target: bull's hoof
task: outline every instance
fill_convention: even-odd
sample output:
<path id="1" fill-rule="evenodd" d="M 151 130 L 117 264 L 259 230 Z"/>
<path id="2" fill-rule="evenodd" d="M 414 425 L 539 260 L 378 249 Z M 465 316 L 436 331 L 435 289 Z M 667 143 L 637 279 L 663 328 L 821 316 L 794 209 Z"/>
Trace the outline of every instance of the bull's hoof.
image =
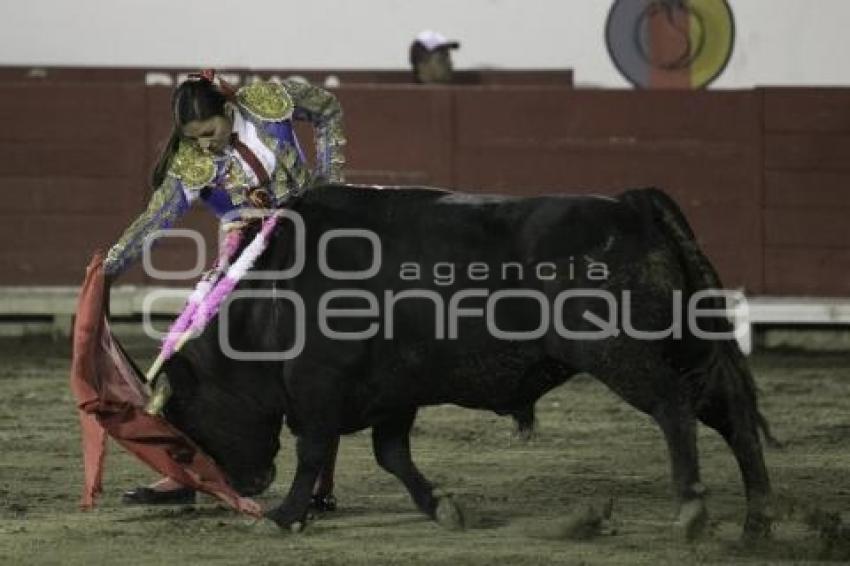
<path id="1" fill-rule="evenodd" d="M 603 517 L 599 510 L 592 505 L 587 504 L 574 507 L 571 511 L 558 526 L 559 531 L 559 538 L 570 540 L 588 540 L 598 536 L 601 532 Z"/>
<path id="2" fill-rule="evenodd" d="M 464 514 L 462 509 L 454 500 L 450 495 L 439 496 L 435 513 L 435 520 L 443 527 L 449 530 L 463 530 L 465 526 Z"/>
<path id="3" fill-rule="evenodd" d="M 745 542 L 755 542 L 770 538 L 772 529 L 773 519 L 769 514 L 758 512 L 749 512 L 745 520 L 743 529 L 742 538 Z"/>
<path id="4" fill-rule="evenodd" d="M 290 532 L 295 534 L 303 532 L 306 527 L 306 522 L 302 521 L 294 521 L 289 527 Z"/>
<path id="5" fill-rule="evenodd" d="M 678 517 L 674 524 L 674 528 L 678 535 L 687 542 L 691 542 L 697 540 L 704 534 L 708 521 L 708 515 L 706 506 L 702 498 L 697 498 L 682 504 L 680 510 Z"/>
<path id="6" fill-rule="evenodd" d="M 535 439 L 536 433 L 533 427 L 518 427 L 511 433 L 511 440 L 514 442 L 525 444 L 530 442 Z"/>
<path id="7" fill-rule="evenodd" d="M 278 526 L 280 530 L 296 533 L 302 532 L 306 527 L 307 523 L 306 514 L 303 516 L 298 516 L 279 507 L 266 513 L 265 517 L 273 522 Z"/>

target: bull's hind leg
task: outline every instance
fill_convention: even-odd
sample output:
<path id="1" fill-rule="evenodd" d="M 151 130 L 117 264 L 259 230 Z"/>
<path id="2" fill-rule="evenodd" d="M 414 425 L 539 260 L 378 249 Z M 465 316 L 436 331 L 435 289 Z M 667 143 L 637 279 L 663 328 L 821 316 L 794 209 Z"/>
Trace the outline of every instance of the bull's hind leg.
<path id="1" fill-rule="evenodd" d="M 770 535 L 772 519 L 769 507 L 771 490 L 755 415 L 741 408 L 748 406 L 744 398 L 740 398 L 738 403 L 728 396 L 733 393 L 722 386 L 710 400 L 701 406 L 698 416 L 702 422 L 719 432 L 733 452 L 739 466 L 747 499 L 747 515 L 745 520 L 743 533 L 745 538 L 761 538 Z"/>
<path id="2" fill-rule="evenodd" d="M 513 412 L 512 416 L 516 426 L 515 437 L 524 442 L 531 440 L 534 436 L 536 420 L 534 403 L 531 403 Z"/>
<path id="3" fill-rule="evenodd" d="M 669 452 L 674 489 L 679 502 L 679 511 L 675 526 L 682 534 L 686 540 L 693 540 L 702 534 L 708 519 L 706 506 L 704 501 L 705 489 L 700 481 L 700 477 L 696 436 L 696 420 L 686 400 L 666 399 L 653 411 L 652 415 L 664 433 Z"/>
<path id="4" fill-rule="evenodd" d="M 701 485 L 696 438 L 696 418 L 679 372 L 672 368 L 662 356 L 640 349 L 618 351 L 621 359 L 642 360 L 641 367 L 597 367 L 589 370 L 601 381 L 634 407 L 653 417 L 663 432 L 668 448 L 674 489 L 679 505 L 675 526 L 688 541 L 700 536 L 707 524 L 707 512 L 704 500 L 705 488 Z M 617 359 L 617 356 L 599 356 L 599 358 Z"/>
<path id="5" fill-rule="evenodd" d="M 377 463 L 385 470 L 397 477 L 406 487 L 414 502 L 421 511 L 447 528 L 454 529 L 463 528 L 463 517 L 461 511 L 448 495 L 439 494 L 432 484 L 426 479 L 416 467 L 411 458 L 409 435 L 417 412 L 413 410 L 408 412 L 398 414 L 373 426 L 372 432 L 373 448 Z"/>

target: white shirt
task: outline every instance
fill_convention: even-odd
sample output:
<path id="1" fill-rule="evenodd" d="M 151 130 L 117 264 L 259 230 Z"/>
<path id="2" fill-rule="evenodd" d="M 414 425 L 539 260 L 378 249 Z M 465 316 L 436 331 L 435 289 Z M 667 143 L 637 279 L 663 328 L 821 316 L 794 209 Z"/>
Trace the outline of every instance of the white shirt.
<path id="1" fill-rule="evenodd" d="M 266 172 L 268 177 L 272 177 L 276 164 L 276 157 L 274 152 L 263 143 L 259 136 L 255 125 L 244 118 L 238 109 L 234 109 L 232 131 L 237 134 L 239 140 L 247 146 L 259 160 Z M 238 153 L 233 147 L 228 147 L 226 151 L 232 158 L 238 159 L 242 168 L 249 180 L 250 186 L 258 186 L 260 182 L 253 169 Z"/>

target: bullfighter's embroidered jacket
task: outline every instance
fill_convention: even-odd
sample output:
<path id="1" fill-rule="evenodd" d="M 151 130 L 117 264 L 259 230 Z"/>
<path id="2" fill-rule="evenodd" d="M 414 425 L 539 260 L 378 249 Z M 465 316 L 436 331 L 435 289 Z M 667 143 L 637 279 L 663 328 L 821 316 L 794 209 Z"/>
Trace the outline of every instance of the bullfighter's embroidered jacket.
<path id="1" fill-rule="evenodd" d="M 269 189 L 278 203 L 290 190 L 306 187 L 319 181 L 343 182 L 344 149 L 345 139 L 342 126 L 342 111 L 335 96 L 323 89 L 296 80 L 285 80 L 279 83 L 258 81 L 237 90 L 233 118 L 233 133 L 258 159 L 249 164 L 241 153 L 229 146 L 220 156 L 205 152 L 195 141 L 183 139 L 173 156 L 164 182 L 154 190 L 146 209 L 125 231 L 117 243 L 109 251 L 103 267 L 107 275 L 116 276 L 133 264 L 142 254 L 145 239 L 156 231 L 170 226 L 189 209 L 193 202 L 200 199 L 220 218 L 247 204 L 246 191 L 262 184 L 254 169 L 258 161 L 268 175 Z M 315 128 L 316 150 L 316 168 L 310 173 L 293 129 L 293 120 L 308 120 Z"/>

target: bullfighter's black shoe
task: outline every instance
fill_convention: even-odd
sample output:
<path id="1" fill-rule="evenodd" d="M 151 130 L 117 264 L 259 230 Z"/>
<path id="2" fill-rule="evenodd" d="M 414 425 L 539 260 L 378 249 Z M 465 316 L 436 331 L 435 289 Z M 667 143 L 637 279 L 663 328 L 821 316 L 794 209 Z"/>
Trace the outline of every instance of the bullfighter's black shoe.
<path id="1" fill-rule="evenodd" d="M 126 504 L 139 505 L 172 505 L 191 504 L 195 503 L 196 497 L 195 490 L 186 487 L 163 491 L 156 490 L 145 486 L 141 486 L 125 492 L 122 496 L 122 502 Z"/>
<path id="2" fill-rule="evenodd" d="M 311 504 L 311 509 L 321 513 L 326 512 L 331 512 L 337 510 L 337 501 L 335 495 L 331 493 L 330 494 L 322 495 L 316 494 L 312 495 Z"/>

